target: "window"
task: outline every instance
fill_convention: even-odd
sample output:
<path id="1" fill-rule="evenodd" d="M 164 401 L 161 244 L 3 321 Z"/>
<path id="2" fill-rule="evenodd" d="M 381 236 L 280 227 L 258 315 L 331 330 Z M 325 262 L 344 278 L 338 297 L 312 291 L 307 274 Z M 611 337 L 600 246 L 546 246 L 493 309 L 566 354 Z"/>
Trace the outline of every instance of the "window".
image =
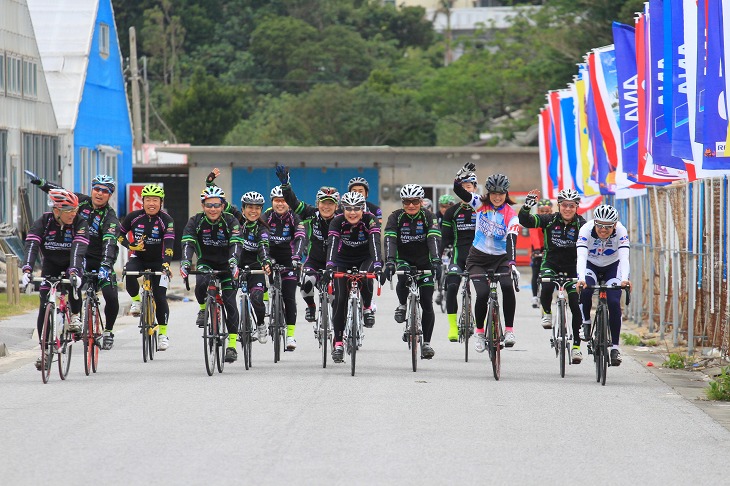
<path id="1" fill-rule="evenodd" d="M 104 23 L 100 23 L 99 28 L 99 50 L 101 57 L 106 59 L 110 53 L 110 32 L 109 25 Z"/>
<path id="2" fill-rule="evenodd" d="M 6 80 L 7 86 L 6 90 L 8 95 L 22 96 L 22 60 L 11 56 L 7 56 L 7 78 Z"/>
<path id="3" fill-rule="evenodd" d="M 5 56 L 4 52 L 0 52 L 0 95 L 4 95 L 5 93 Z"/>
<path id="4" fill-rule="evenodd" d="M 38 66 L 37 62 L 26 60 L 22 60 L 23 96 L 27 98 L 37 98 L 37 70 Z"/>
<path id="5" fill-rule="evenodd" d="M 0 187 L 7 188 L 5 189 L 12 187 L 9 183 L 9 173 L 7 161 L 7 131 L 0 131 Z M 13 191 L 9 190 L 2 190 L 3 194 L 0 197 L 0 221 L 11 222 L 11 216 L 8 210 Z"/>
<path id="6" fill-rule="evenodd" d="M 58 144 L 56 136 L 28 133 L 22 133 L 22 142 L 22 168 L 29 170 L 44 179 L 59 182 L 57 169 L 58 165 Z M 29 199 L 32 218 L 36 219 L 44 212 L 48 212 L 47 199 L 47 195 L 41 191 L 34 190 L 28 192 Z"/>

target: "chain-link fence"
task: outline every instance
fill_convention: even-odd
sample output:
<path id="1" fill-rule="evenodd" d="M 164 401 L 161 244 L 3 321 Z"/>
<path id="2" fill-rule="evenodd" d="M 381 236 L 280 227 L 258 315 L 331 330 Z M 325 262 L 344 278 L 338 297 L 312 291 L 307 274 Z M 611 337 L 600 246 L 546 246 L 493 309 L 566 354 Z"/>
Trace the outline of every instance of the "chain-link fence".
<path id="1" fill-rule="evenodd" d="M 728 277 L 730 211 L 728 207 L 728 178 L 726 176 L 664 187 L 649 187 L 646 195 L 628 199 L 608 201 L 616 206 L 631 238 L 632 302 L 628 309 L 628 317 L 647 326 L 650 332 L 659 332 L 661 339 L 671 337 L 674 346 L 686 345 L 689 354 L 703 348 L 716 348 L 722 356 L 727 356 L 730 345 L 730 287 Z"/>

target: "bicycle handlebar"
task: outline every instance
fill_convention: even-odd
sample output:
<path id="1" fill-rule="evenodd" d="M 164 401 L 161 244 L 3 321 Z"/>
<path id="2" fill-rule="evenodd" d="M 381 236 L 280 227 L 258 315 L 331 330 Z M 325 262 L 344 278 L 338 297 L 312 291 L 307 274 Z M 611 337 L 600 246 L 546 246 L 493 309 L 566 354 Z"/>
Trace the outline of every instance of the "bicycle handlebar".
<path id="1" fill-rule="evenodd" d="M 161 276 L 165 274 L 165 272 L 161 271 L 124 271 L 122 275 L 123 277 L 126 276 Z"/>
<path id="2" fill-rule="evenodd" d="M 630 305 L 631 286 L 613 285 L 608 285 L 602 284 L 604 285 L 585 286 L 583 290 L 592 290 L 594 294 L 596 290 L 597 291 L 626 291 L 625 305 Z"/>

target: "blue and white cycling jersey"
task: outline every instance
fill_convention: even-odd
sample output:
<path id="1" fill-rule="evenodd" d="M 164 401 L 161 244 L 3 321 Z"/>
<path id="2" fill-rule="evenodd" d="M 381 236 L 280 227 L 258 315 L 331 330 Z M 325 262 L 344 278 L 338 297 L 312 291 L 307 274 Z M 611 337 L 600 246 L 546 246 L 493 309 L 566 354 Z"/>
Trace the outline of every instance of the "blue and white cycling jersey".
<path id="1" fill-rule="evenodd" d="M 619 261 L 619 272 L 617 277 L 621 280 L 628 280 L 630 272 L 629 257 L 630 242 L 626 228 L 618 221 L 612 233 L 606 240 L 599 239 L 594 227 L 594 221 L 590 221 L 581 227 L 576 245 L 577 251 L 577 271 L 579 280 L 585 281 L 587 261 L 597 267 L 605 267 Z"/>
<path id="2" fill-rule="evenodd" d="M 517 214 L 511 206 L 507 204 L 503 204 L 501 208 L 497 209 L 491 204 L 482 202 L 478 194 L 474 194 L 469 204 L 475 209 L 476 218 L 475 237 L 474 235 L 473 245 L 476 249 L 483 253 L 491 255 L 503 255 L 507 253 L 507 234 L 518 234 L 520 227 Z"/>

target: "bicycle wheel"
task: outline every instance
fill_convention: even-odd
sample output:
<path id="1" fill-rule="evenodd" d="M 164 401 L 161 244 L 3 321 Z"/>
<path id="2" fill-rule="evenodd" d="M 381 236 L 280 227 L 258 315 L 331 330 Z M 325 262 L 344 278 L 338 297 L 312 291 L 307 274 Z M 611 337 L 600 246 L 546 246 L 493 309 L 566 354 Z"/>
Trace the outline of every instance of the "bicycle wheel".
<path id="1" fill-rule="evenodd" d="M 492 358 L 492 367 L 495 380 L 499 380 L 501 375 L 501 359 L 502 337 L 502 330 L 499 318 L 499 308 L 495 304 L 492 309 L 491 328 L 491 337 L 492 345 L 490 349 L 490 354 Z"/>
<path id="2" fill-rule="evenodd" d="M 610 345 L 608 327 L 608 311 L 607 307 L 602 307 L 601 312 L 602 321 L 601 328 L 601 380 L 601 385 L 605 387 L 607 375 L 607 369 L 609 364 L 610 354 Z"/>
<path id="3" fill-rule="evenodd" d="M 217 319 L 217 314 L 216 310 L 217 304 L 214 300 L 209 300 L 207 303 L 207 319 L 204 328 L 203 340 L 204 346 L 204 356 L 207 375 L 212 376 L 215 370 L 217 328 L 216 317 Z"/>
<path id="4" fill-rule="evenodd" d="M 358 348 L 358 344 L 357 346 L 359 336 L 358 335 L 360 326 L 359 322 L 362 317 L 358 308 L 353 312 L 353 319 L 351 331 L 349 337 L 350 354 L 351 368 L 351 376 L 355 376 L 356 360 L 356 355 Z"/>
<path id="5" fill-rule="evenodd" d="M 93 336 L 93 350 L 91 363 L 93 373 L 96 373 L 98 368 L 98 361 L 101 345 L 103 338 L 103 332 L 104 326 L 99 307 L 97 302 L 95 302 L 93 307 L 94 311 Z"/>
<path id="6" fill-rule="evenodd" d="M 87 297 L 84 302 L 83 313 L 83 320 L 82 337 L 84 353 L 84 367 L 85 375 L 89 376 L 92 370 L 92 362 L 95 356 L 93 356 L 95 347 L 94 342 L 93 324 L 94 318 L 93 306 L 91 298 Z"/>
<path id="7" fill-rule="evenodd" d="M 329 312 L 326 294 L 325 297 L 320 299 L 320 322 L 318 326 L 320 334 L 320 343 L 322 355 L 322 367 L 326 369 L 327 363 L 327 353 L 329 329 Z"/>
<path id="8" fill-rule="evenodd" d="M 596 378 L 597 383 L 601 381 L 602 366 L 601 365 L 602 361 L 601 354 L 601 344 L 600 330 L 601 326 L 600 317 L 600 307 L 596 312 L 594 320 L 593 328 L 592 345 L 595 368 Z"/>
<path id="9" fill-rule="evenodd" d="M 566 359 L 566 349 L 567 345 L 566 336 L 565 301 L 559 301 L 558 306 L 558 338 L 556 346 L 559 346 L 559 359 L 560 375 L 563 379 L 565 377 Z"/>
<path id="10" fill-rule="evenodd" d="M 152 294 L 148 293 L 146 298 L 148 311 L 147 316 L 148 352 L 148 356 L 150 360 L 154 359 L 155 352 L 157 351 L 158 331 L 158 327 L 155 321 L 156 317 L 155 306 Z"/>
<path id="11" fill-rule="evenodd" d="M 472 333 L 471 331 L 473 326 L 473 317 L 471 309 L 470 294 L 466 293 L 462 302 L 462 308 L 463 324 L 462 328 L 463 340 L 465 347 L 465 362 L 468 362 L 469 356 L 469 340 Z"/>
<path id="12" fill-rule="evenodd" d="M 143 362 L 147 363 L 149 351 L 148 326 L 147 321 L 147 316 L 148 312 L 147 307 L 147 301 L 145 297 L 142 301 L 142 310 L 141 310 L 139 327 L 142 340 L 142 344 Z"/>
<path id="13" fill-rule="evenodd" d="M 53 335 L 53 331 L 55 315 L 55 305 L 49 302 L 46 306 L 41 337 L 41 370 L 42 380 L 44 384 L 48 382 L 50 376 L 50 372 L 55 346 L 55 340 Z"/>
<path id="14" fill-rule="evenodd" d="M 249 363 L 251 348 L 250 346 L 251 342 L 251 337 L 249 323 L 251 317 L 249 313 L 247 296 L 242 296 L 239 312 L 240 320 L 238 329 L 239 339 L 244 357 L 244 365 L 246 370 L 248 370 L 250 363 Z"/>
<path id="15" fill-rule="evenodd" d="M 227 343 L 227 336 L 224 330 L 225 326 L 225 320 L 220 305 L 217 308 L 217 319 L 216 317 L 217 326 L 215 343 L 216 355 L 216 365 L 219 373 L 222 373 L 225 365 L 225 361 L 224 357 Z"/>
<path id="16" fill-rule="evenodd" d="M 279 338 L 279 333 L 278 292 L 274 292 L 272 296 L 270 292 L 270 302 L 271 306 L 270 319 L 270 325 L 269 327 L 274 347 L 274 363 L 278 363 L 280 359 L 281 347 L 281 342 Z"/>
<path id="17" fill-rule="evenodd" d="M 58 361 L 58 365 L 59 375 L 62 380 L 66 379 L 70 366 L 71 357 L 73 346 L 72 347 L 73 337 L 71 333 L 67 332 L 65 328 L 63 328 L 57 337 Z M 71 318 L 67 311 L 65 317 L 66 321 Z"/>
<path id="18" fill-rule="evenodd" d="M 417 308 L 418 304 L 415 299 L 409 297 L 409 315 L 408 319 L 409 333 L 409 346 L 411 349 L 412 366 L 413 372 L 417 372 L 418 356 L 418 333 Z"/>

